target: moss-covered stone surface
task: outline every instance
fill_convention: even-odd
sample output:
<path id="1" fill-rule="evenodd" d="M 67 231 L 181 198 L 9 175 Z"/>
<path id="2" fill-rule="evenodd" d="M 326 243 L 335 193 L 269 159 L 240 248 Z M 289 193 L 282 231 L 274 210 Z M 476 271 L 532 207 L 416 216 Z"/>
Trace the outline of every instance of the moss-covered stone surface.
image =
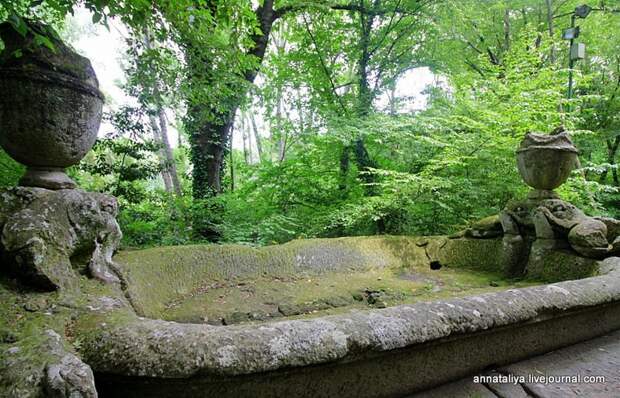
<path id="1" fill-rule="evenodd" d="M 72 288 L 49 292 L 29 291 L 16 281 L 0 276 L 0 396 L 95 396 L 93 372 L 152 377 L 188 377 L 203 372 L 218 374 L 241 374 L 328 362 L 340 357 L 357 355 L 360 348 L 388 350 L 445 335 L 452 329 L 462 333 L 470 327 L 462 323 L 465 318 L 477 322 L 491 322 L 485 328 L 504 322 L 515 301 L 510 298 L 502 310 L 496 310 L 495 297 L 518 297 L 540 288 L 511 289 L 538 283 L 532 279 L 512 280 L 502 277 L 502 239 L 482 239 L 435 237 L 375 237 L 300 240 L 283 245 L 260 248 L 208 245 L 157 248 L 119 253 L 115 258 L 120 271 L 121 284 L 106 284 L 76 274 Z M 582 265 L 570 255 L 566 258 L 549 259 L 546 270 L 558 269 L 551 277 L 558 277 L 567 261 L 577 261 L 573 266 Z M 530 300 L 523 299 L 516 311 L 523 320 L 535 313 L 529 310 Z M 565 296 L 568 290 L 550 285 L 546 292 Z M 579 306 L 591 298 L 579 296 L 574 303 Z M 547 309 L 547 293 L 537 294 Z M 599 272 L 597 266 L 583 270 L 588 274 Z M 428 334 L 427 326 L 434 322 L 434 334 Z M 573 283 L 594 285 L 592 279 Z M 488 312 L 489 319 L 481 316 L 483 310 Z"/>
<path id="2" fill-rule="evenodd" d="M 79 359 L 79 351 L 81 347 L 81 338 L 75 334 L 75 322 L 84 311 L 114 307 L 130 308 L 122 302 L 122 293 L 118 285 L 104 285 L 99 282 L 82 277 L 76 281 L 76 289 L 51 292 L 32 291 L 15 280 L 0 275 L 0 397 L 38 397 L 45 396 L 62 397 L 67 396 L 92 397 L 96 396 L 92 373 L 89 367 Z"/>
<path id="3" fill-rule="evenodd" d="M 68 319 L 65 314 L 57 311 L 54 317 L 48 306 L 50 302 L 57 300 L 56 293 L 30 293 L 22 291 L 15 283 L 3 278 L 0 283 L 0 390 L 7 396 L 25 397 L 34 396 L 43 377 L 45 366 L 51 359 L 48 353 L 40 347 L 47 345 L 48 336 L 45 331 L 64 332 L 64 324 Z"/>
<path id="4" fill-rule="evenodd" d="M 122 267 L 129 285 L 128 291 L 133 304 L 143 316 L 190 323 L 207 323 L 217 325 L 266 320 L 282 317 L 303 317 L 337 313 L 353 309 L 381 308 L 401 304 L 447 297 L 455 297 L 525 285 L 525 282 L 506 281 L 501 275 L 495 252 L 501 249 L 501 240 L 448 239 L 443 237 L 420 238 L 388 236 L 300 240 L 283 245 L 262 248 L 204 245 L 200 246 L 166 247 L 120 253 L 115 259 Z"/>
<path id="5" fill-rule="evenodd" d="M 161 315 L 162 319 L 193 323 L 230 324 L 248 321 L 261 321 L 280 317 L 311 316 L 337 313 L 353 309 L 385 308 L 389 306 L 448 297 L 458 297 L 485 292 L 503 290 L 509 287 L 526 286 L 527 282 L 512 282 L 503 280 L 500 274 L 447 268 L 436 270 L 416 268 L 407 270 L 387 269 L 352 272 L 331 272 L 314 277 L 296 278 L 262 277 L 229 283 L 223 282 L 206 283 L 203 287 L 168 303 Z"/>
<path id="6" fill-rule="evenodd" d="M 345 396 L 349 397 L 380 396 L 388 390 L 390 396 L 404 396 L 406 391 L 393 391 L 407 381 L 409 391 L 420 390 L 431 377 L 435 384 L 446 381 L 443 377 L 474 373 L 491 365 L 511 362 L 590 338 L 620 327 L 620 258 L 609 258 L 602 263 L 603 275 L 586 279 L 472 295 L 462 298 L 439 299 L 395 306 L 382 309 L 352 310 L 347 313 L 302 319 L 285 319 L 257 324 L 249 323 L 227 326 L 172 322 L 138 317 L 120 308 L 106 313 L 91 311 L 78 319 L 75 332 L 83 339 L 80 352 L 94 371 L 108 396 L 227 397 L 256 396 Z"/>
<path id="7" fill-rule="evenodd" d="M 534 245 L 530 255 L 530 260 L 528 264 L 527 273 L 529 278 L 545 282 L 554 282 L 566 280 L 572 280 L 590 277 L 598 274 L 599 270 L 599 263 L 597 260 L 580 256 L 570 249 L 549 251 L 541 251 Z"/>

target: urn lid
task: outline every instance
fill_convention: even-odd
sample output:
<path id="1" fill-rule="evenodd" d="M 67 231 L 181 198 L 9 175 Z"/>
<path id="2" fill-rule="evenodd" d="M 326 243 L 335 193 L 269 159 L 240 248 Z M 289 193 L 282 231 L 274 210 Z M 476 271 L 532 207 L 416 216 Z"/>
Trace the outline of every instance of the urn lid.
<path id="1" fill-rule="evenodd" d="M 33 21 L 24 20 L 29 29 L 24 37 L 15 30 L 11 24 L 7 22 L 0 24 L 0 38 L 4 43 L 5 48 L 0 54 L 0 78 L 26 78 L 36 80 L 41 80 L 72 87 L 89 93 L 103 99 L 95 73 L 89 60 L 74 51 L 60 40 L 57 33 L 50 27 Z M 52 45 L 53 49 L 36 42 L 36 34 L 47 38 Z"/>
<path id="2" fill-rule="evenodd" d="M 577 153 L 578 151 L 571 140 L 569 136 L 566 132 L 562 131 L 555 134 L 527 133 L 521 142 L 519 148 L 517 149 L 517 153 L 535 149 L 550 149 Z"/>

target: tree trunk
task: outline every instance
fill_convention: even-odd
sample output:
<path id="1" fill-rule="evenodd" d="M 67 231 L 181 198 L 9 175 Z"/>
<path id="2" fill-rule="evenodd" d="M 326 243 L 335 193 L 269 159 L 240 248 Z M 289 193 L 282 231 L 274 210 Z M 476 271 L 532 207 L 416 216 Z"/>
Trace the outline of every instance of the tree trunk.
<path id="1" fill-rule="evenodd" d="M 553 9 L 552 4 L 552 0 L 545 0 L 547 13 L 547 18 L 548 32 L 551 39 L 553 40 L 554 32 Z M 555 45 L 556 44 L 552 43 L 550 51 L 550 63 L 555 63 L 556 57 L 556 52 Z"/>
<path id="2" fill-rule="evenodd" d="M 370 37 L 375 19 L 374 14 L 367 14 L 363 12 L 360 15 L 360 57 L 358 61 L 358 100 L 357 113 L 359 117 L 366 117 L 372 111 L 373 93 L 370 87 L 368 76 L 368 65 L 370 61 Z M 367 184 L 375 183 L 375 179 L 372 174 L 368 174 L 370 168 L 376 167 L 369 154 L 364 142 L 363 137 L 359 136 L 355 138 L 353 147 L 355 159 L 362 182 L 366 184 L 364 188 L 367 195 L 372 197 L 376 192 L 375 187 Z M 380 5 L 380 0 L 374 0 L 373 6 L 376 10 Z M 364 9 L 364 0 L 360 0 L 360 7 Z"/>
<path id="3" fill-rule="evenodd" d="M 277 148 L 278 152 L 277 157 L 278 162 L 280 163 L 284 160 L 286 149 L 287 134 L 286 131 L 283 131 L 281 122 L 282 116 L 282 93 L 281 88 L 278 92 L 276 115 L 277 122 L 276 126 L 278 138 L 278 144 Z"/>
<path id="4" fill-rule="evenodd" d="M 159 109 L 159 114 L 160 136 L 163 147 L 164 157 L 165 155 L 167 171 L 170 177 L 172 186 L 176 195 L 181 198 L 182 194 L 182 189 L 178 175 L 176 164 L 172 149 L 169 142 L 167 124 L 165 113 L 163 109 Z"/>
<path id="5" fill-rule="evenodd" d="M 198 199 L 211 197 L 221 193 L 221 177 L 224 166 L 224 160 L 228 145 L 229 133 L 234 121 L 234 115 L 241 103 L 245 90 L 245 86 L 231 87 L 232 96 L 221 102 L 227 105 L 223 111 L 210 112 L 218 117 L 206 119 L 202 117 L 205 104 L 191 104 L 188 108 L 195 113 L 193 123 L 189 123 L 191 154 L 193 166 L 193 196 Z M 261 63 L 265 54 L 272 26 L 278 16 L 274 9 L 274 0 L 264 0 L 255 12 L 259 25 L 257 32 L 252 36 L 253 46 L 247 50 L 246 55 L 255 57 Z M 248 83 L 253 83 L 258 72 L 258 67 L 249 69 L 244 73 L 243 77 Z M 204 68 L 208 68 L 212 65 L 210 60 L 205 59 L 203 62 Z M 197 70 L 198 80 L 199 82 L 203 70 Z"/>
<path id="6" fill-rule="evenodd" d="M 285 131 L 282 135 L 282 132 L 281 135 L 278 146 L 278 162 L 280 163 L 284 161 L 286 155 L 286 151 L 288 134 Z"/>
<path id="7" fill-rule="evenodd" d="M 248 136 L 245 123 L 245 114 L 242 110 L 240 117 L 240 127 L 242 132 L 243 146 L 244 160 L 246 165 L 250 164 L 249 163 L 247 146 Z"/>
<path id="8" fill-rule="evenodd" d="M 371 158 L 362 138 L 358 136 L 354 143 L 355 160 L 360 174 L 360 178 L 365 185 L 364 188 L 367 196 L 372 196 L 376 194 L 376 187 L 372 185 L 376 180 L 374 175 L 369 173 L 371 168 L 376 168 L 376 163 Z"/>
<path id="9" fill-rule="evenodd" d="M 151 115 L 149 116 L 149 120 L 153 134 L 154 140 L 161 146 L 158 152 L 158 157 L 161 170 L 160 173 L 162 177 L 164 184 L 165 191 L 168 193 L 173 193 L 173 187 L 170 175 L 166 163 L 166 157 L 165 157 L 161 134 L 159 126 L 155 117 Z"/>
<path id="10" fill-rule="evenodd" d="M 254 113 L 250 111 L 249 113 L 249 117 L 252 129 L 253 134 L 257 148 L 259 164 L 262 161 L 263 157 L 262 141 L 261 138 L 257 125 L 255 118 Z"/>
<path id="11" fill-rule="evenodd" d="M 365 116 L 370 112 L 372 105 L 372 94 L 368 78 L 368 65 L 370 61 L 370 52 L 369 48 L 371 31 L 373 26 L 374 19 L 374 15 L 368 15 L 364 12 L 360 12 L 360 56 L 358 60 L 358 106 L 357 113 L 361 116 Z M 360 0 L 360 7 L 364 9 L 364 1 Z M 379 0 L 375 0 L 375 7 L 378 7 L 380 2 Z"/>
<path id="12" fill-rule="evenodd" d="M 234 157 L 233 148 L 234 132 L 234 128 L 230 128 L 229 147 L 229 169 L 231 182 L 230 184 L 230 188 L 231 192 L 234 192 L 235 188 L 235 180 Z"/>
<path id="13" fill-rule="evenodd" d="M 506 8 L 505 10 L 503 22 L 504 36 L 504 47 L 506 51 L 509 50 L 510 46 L 510 9 Z"/>
<path id="14" fill-rule="evenodd" d="M 620 136 L 616 136 L 614 140 L 608 139 L 606 140 L 607 152 L 607 162 L 611 165 L 613 181 L 615 186 L 619 186 L 619 180 L 617 170 L 615 167 L 617 162 L 615 160 L 618 149 L 620 145 Z M 608 171 L 606 168 L 601 175 L 600 183 L 605 183 L 607 177 Z"/>
<path id="15" fill-rule="evenodd" d="M 302 94 L 298 93 L 295 103 L 296 107 L 296 110 L 298 114 L 299 122 L 299 126 L 298 130 L 300 136 L 304 136 L 306 128 L 305 127 L 305 119 L 303 105 L 302 107 L 301 95 Z"/>
<path id="16" fill-rule="evenodd" d="M 350 147 L 346 144 L 342 149 L 340 156 L 339 169 L 339 175 L 340 179 L 339 184 L 339 190 L 344 193 L 345 197 L 347 190 L 348 186 L 347 182 L 349 170 L 350 154 Z"/>
<path id="17" fill-rule="evenodd" d="M 193 194 L 194 198 L 199 199 L 209 198 L 217 195 L 222 192 L 221 181 L 221 173 L 224 163 L 224 158 L 226 151 L 228 138 L 230 129 L 233 123 L 233 117 L 230 115 L 224 115 L 218 122 L 205 122 L 201 123 L 200 127 L 191 129 L 190 142 L 191 140 L 191 154 L 193 166 Z"/>
<path id="18" fill-rule="evenodd" d="M 393 84 L 390 89 L 391 90 L 387 92 L 389 104 L 389 112 L 390 116 L 395 116 L 397 113 L 397 107 L 396 88 L 396 84 Z"/>
<path id="19" fill-rule="evenodd" d="M 174 192 L 178 197 L 182 196 L 182 191 L 177 172 L 175 159 L 169 142 L 168 135 L 167 123 L 164 109 L 162 105 L 162 100 L 158 81 L 153 88 L 153 94 L 155 105 L 157 109 L 157 119 L 153 116 L 149 116 L 151 126 L 153 129 L 156 140 L 161 145 L 160 156 L 160 160 L 162 164 L 162 174 L 166 191 L 170 193 Z M 143 36 L 143 40 L 146 49 L 150 50 L 153 48 L 148 31 L 146 31 Z"/>
<path id="20" fill-rule="evenodd" d="M 370 48 L 370 38 L 375 17 L 374 12 L 368 12 L 364 0 L 359 0 L 359 43 L 360 58 L 357 61 L 357 81 L 358 95 L 356 107 L 356 113 L 361 118 L 365 117 L 372 111 L 373 95 L 374 94 L 370 86 L 368 76 L 368 67 L 371 55 Z M 345 145 L 341 153 L 340 160 L 340 178 L 339 189 L 346 192 L 347 187 L 346 183 L 349 169 L 350 154 L 353 150 L 355 162 L 358 168 L 359 178 L 364 184 L 370 184 L 374 182 L 374 175 L 368 174 L 369 168 L 377 166 L 372 160 L 366 148 L 362 136 L 357 136 L 351 145 Z M 374 186 L 366 185 L 364 187 L 366 195 L 375 195 L 375 190 Z M 374 0 L 372 5 L 373 9 L 380 8 L 381 0 Z M 332 88 L 335 96 L 337 95 L 332 84 Z M 346 110 L 342 104 L 344 113 Z"/>

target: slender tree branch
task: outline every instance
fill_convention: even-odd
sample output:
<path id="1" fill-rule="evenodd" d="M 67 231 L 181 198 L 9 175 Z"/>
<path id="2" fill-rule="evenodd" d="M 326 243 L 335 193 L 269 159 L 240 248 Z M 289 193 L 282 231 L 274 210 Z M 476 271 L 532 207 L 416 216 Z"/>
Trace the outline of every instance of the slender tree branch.
<path id="1" fill-rule="evenodd" d="M 397 13 L 405 15 L 415 15 L 418 9 L 411 10 L 405 7 L 386 8 L 380 7 L 367 8 L 365 6 L 353 3 L 345 4 L 327 4 L 318 2 L 306 2 L 300 4 L 284 6 L 277 9 L 274 13 L 274 20 L 283 17 L 285 14 L 295 12 L 302 11 L 312 7 L 317 8 L 327 8 L 338 11 L 349 11 L 362 13 L 368 16 L 381 16 L 393 13 Z M 430 3 L 432 0 L 427 0 L 422 3 Z"/>
<path id="2" fill-rule="evenodd" d="M 469 60 L 467 59 L 465 59 L 464 63 L 482 76 L 482 77 L 486 77 L 485 73 L 479 67 Z"/>
<path id="3" fill-rule="evenodd" d="M 398 0 L 393 12 L 390 17 L 388 24 L 382 37 L 378 42 L 368 53 L 372 56 L 377 49 L 380 48 L 383 43 L 389 34 L 392 30 L 392 29 L 396 28 L 405 15 L 401 14 L 399 18 L 396 22 L 392 28 L 392 26 L 395 17 L 397 13 L 396 10 L 400 5 L 402 0 Z"/>
<path id="4" fill-rule="evenodd" d="M 325 74 L 329 81 L 332 91 L 333 96 L 335 97 L 343 112 L 346 115 L 348 112 L 341 98 L 337 93 L 335 84 L 332 78 L 331 73 L 326 65 L 322 56 L 318 45 L 315 37 L 310 28 L 310 26 L 305 14 L 301 14 L 305 24 L 306 30 L 312 42 L 318 57 L 323 70 Z"/>

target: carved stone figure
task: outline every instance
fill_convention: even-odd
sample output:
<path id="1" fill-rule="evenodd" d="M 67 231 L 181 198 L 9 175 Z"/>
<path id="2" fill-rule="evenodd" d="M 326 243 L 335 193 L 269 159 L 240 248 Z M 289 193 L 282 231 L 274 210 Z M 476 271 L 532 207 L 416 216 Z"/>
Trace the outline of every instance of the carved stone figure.
<path id="1" fill-rule="evenodd" d="M 503 237 L 502 264 L 504 264 L 504 273 L 511 277 L 519 276 L 523 274 L 528 257 L 529 247 L 531 246 L 533 225 L 531 218 L 531 210 L 532 204 L 528 201 L 513 201 L 508 203 L 505 209 L 500 213 L 499 218 L 504 233 Z"/>
<path id="2" fill-rule="evenodd" d="M 17 187 L 0 193 L 0 250 L 4 265 L 10 267 L 15 275 L 32 285 L 48 290 L 60 287 L 71 287 L 76 279 L 76 271 L 85 273 L 105 282 L 119 282 L 118 278 L 115 274 L 112 256 L 120 241 L 122 234 L 115 218 L 118 210 L 116 199 L 107 195 L 76 190 L 59 190 L 55 191 L 38 188 Z"/>
<path id="3" fill-rule="evenodd" d="M 507 276 L 521 276 L 527 269 L 537 274 L 543 274 L 545 268 L 554 266 L 551 258 L 561 252 L 565 256 L 571 256 L 573 266 L 577 267 L 582 266 L 589 267 L 591 261 L 613 255 L 620 252 L 620 221 L 614 219 L 588 216 L 574 205 L 560 199 L 553 190 L 561 185 L 568 177 L 571 171 L 578 166 L 577 150 L 566 133 L 561 129 L 557 129 L 550 135 L 528 133 L 521 143 L 517 153 L 517 163 L 519 171 L 526 183 L 533 188 L 526 199 L 509 202 L 499 216 L 488 217 L 473 224 L 470 228 L 455 235 L 456 237 L 481 238 L 493 238 L 502 235 L 502 263 Z"/>
<path id="4" fill-rule="evenodd" d="M 498 215 L 493 215 L 480 220 L 474 223 L 462 233 L 463 236 L 471 238 L 493 238 L 502 236 L 503 232 L 501 223 Z"/>
<path id="5" fill-rule="evenodd" d="M 556 239 L 566 237 L 572 249 L 586 257 L 601 258 L 616 252 L 620 247 L 620 240 L 618 236 L 610 235 L 606 224 L 599 219 L 585 215 L 580 209 L 569 203 L 561 200 L 543 200 L 534 212 L 534 221 L 537 239 Z"/>
<path id="6" fill-rule="evenodd" d="M 506 243 L 518 244 L 526 236 L 531 241 L 546 241 L 538 244 L 551 249 L 560 249 L 568 246 L 583 256 L 597 258 L 609 254 L 615 250 L 614 244 L 620 246 L 616 241 L 617 236 L 608 236 L 607 224 L 599 219 L 588 216 L 572 204 L 559 199 L 553 191 L 567 179 L 571 171 L 577 164 L 577 151 L 567 134 L 561 128 L 550 135 L 528 133 L 517 151 L 517 164 L 524 181 L 534 189 L 526 200 L 509 203 L 500 216 L 505 236 Z"/>

